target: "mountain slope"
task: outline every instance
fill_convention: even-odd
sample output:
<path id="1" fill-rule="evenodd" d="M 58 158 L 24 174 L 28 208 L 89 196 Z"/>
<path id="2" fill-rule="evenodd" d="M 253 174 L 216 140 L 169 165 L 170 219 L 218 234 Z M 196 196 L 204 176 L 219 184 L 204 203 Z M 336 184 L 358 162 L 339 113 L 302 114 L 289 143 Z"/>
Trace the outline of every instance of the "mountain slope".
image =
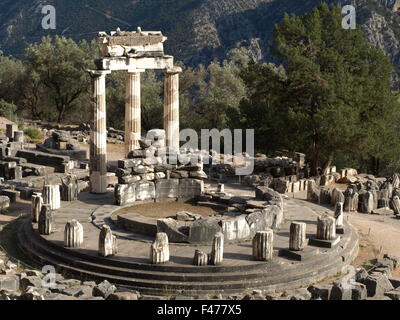
<path id="1" fill-rule="evenodd" d="M 24 49 L 28 43 L 40 41 L 42 36 L 60 34 L 79 40 L 84 39 L 90 40 L 96 37 L 98 31 L 104 30 L 109 31 L 120 27 L 124 30 L 134 30 L 139 25 L 144 30 L 162 30 L 168 37 L 166 44 L 166 52 L 191 65 L 206 63 L 215 58 L 223 58 L 230 49 L 238 45 L 246 45 L 254 59 L 261 61 L 271 60 L 269 49 L 272 42 L 273 25 L 280 22 L 285 12 L 303 14 L 319 4 L 322 0 L 145 0 L 112 0 L 76 0 L 72 1 L 58 0 L 1 0 L 0 5 L 0 45 L 3 51 L 21 57 Z M 371 43 L 381 46 L 390 56 L 397 69 L 396 80 L 400 69 L 400 16 L 398 12 L 400 0 L 358 0 L 356 1 L 341 1 L 345 4 L 353 3 L 357 8 L 357 23 L 361 24 Z M 57 9 L 57 30 L 43 30 L 41 26 L 42 15 L 41 8 L 48 3 Z M 327 3 L 340 3 L 340 1 L 328 0 Z"/>

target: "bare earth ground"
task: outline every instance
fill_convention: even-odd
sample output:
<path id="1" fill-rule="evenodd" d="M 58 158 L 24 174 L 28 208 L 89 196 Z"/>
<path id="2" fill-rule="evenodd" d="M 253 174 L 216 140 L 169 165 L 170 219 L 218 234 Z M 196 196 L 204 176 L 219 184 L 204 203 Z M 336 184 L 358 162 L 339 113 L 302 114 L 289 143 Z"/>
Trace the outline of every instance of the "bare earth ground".
<path id="1" fill-rule="evenodd" d="M 140 214 L 147 217 L 158 218 L 166 218 L 170 217 L 172 218 L 176 217 L 176 213 L 180 211 L 187 211 L 191 213 L 198 214 L 204 217 L 207 217 L 214 214 L 218 214 L 220 212 L 209 207 L 193 205 L 193 204 L 182 202 L 168 202 L 164 203 L 148 203 L 134 206 L 122 209 L 117 211 L 113 214 L 120 215 L 131 213 L 135 213 Z"/>
<path id="2" fill-rule="evenodd" d="M 349 213 L 345 212 L 344 214 L 344 218 L 357 229 L 359 237 L 359 253 L 352 266 L 358 267 L 368 263 L 368 261 L 375 258 L 382 258 L 384 253 L 388 253 L 400 257 L 400 220 L 390 216 L 373 215 L 354 212 Z M 295 193 L 295 197 L 301 199 L 306 199 L 306 193 L 304 192 Z M 335 184 L 330 188 L 338 187 L 343 190 L 346 190 L 346 185 L 340 184 Z M 394 276 L 400 276 L 400 267 L 391 274 Z M 293 198 L 293 193 L 289 193 L 288 196 Z"/>
<path id="3" fill-rule="evenodd" d="M 386 217 L 356 213 L 351 213 L 349 216 L 349 221 L 353 226 L 357 228 L 360 238 L 360 249 L 359 254 L 355 262 L 361 264 L 363 260 L 367 260 L 375 258 L 378 256 L 380 257 L 385 253 L 389 253 L 393 255 L 400 256 L 400 220 L 390 217 Z M 400 268 L 394 271 L 393 276 L 400 276 Z"/>

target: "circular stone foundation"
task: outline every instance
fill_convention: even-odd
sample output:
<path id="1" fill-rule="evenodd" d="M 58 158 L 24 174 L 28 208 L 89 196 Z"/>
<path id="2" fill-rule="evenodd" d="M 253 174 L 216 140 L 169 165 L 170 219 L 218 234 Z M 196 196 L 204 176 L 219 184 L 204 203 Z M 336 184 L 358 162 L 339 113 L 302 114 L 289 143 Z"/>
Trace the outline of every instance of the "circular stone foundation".
<path id="1" fill-rule="evenodd" d="M 225 242 L 229 243 L 248 240 L 252 239 L 257 232 L 269 229 L 277 229 L 283 221 L 283 201 L 281 195 L 268 187 L 265 191 L 266 196 L 261 192 L 258 197 L 246 196 L 234 196 L 228 193 L 216 192 L 207 192 L 184 202 L 171 201 L 165 202 L 141 202 L 121 208 L 117 208 L 107 212 L 108 206 L 93 213 L 93 223 L 100 228 L 106 223 L 115 231 L 124 231 L 136 236 L 146 236 L 154 239 L 157 232 L 163 232 L 167 234 L 169 242 L 176 243 L 205 244 L 212 244 L 215 234 L 223 232 Z"/>
<path id="2" fill-rule="evenodd" d="M 358 253 L 358 237 L 354 228 L 344 220 L 344 234 L 340 236 L 340 241 L 330 249 L 309 244 L 303 252 L 295 257 L 281 254 L 288 248 L 290 223 L 294 221 L 306 222 L 307 239 L 312 239 L 316 233 L 316 222 L 319 215 L 327 213 L 333 215 L 333 211 L 319 205 L 296 199 L 288 199 L 284 201 L 285 218 L 279 228 L 274 231 L 274 249 L 272 261 L 255 261 L 252 255 L 252 240 L 246 240 L 234 243 L 225 242 L 222 265 L 193 266 L 194 250 L 200 250 L 208 254 L 211 250 L 211 246 L 201 244 L 194 246 L 190 244 L 169 243 L 170 258 L 168 262 L 163 264 L 151 264 L 149 253 L 154 237 L 136 234 L 113 227 L 113 234 L 117 236 L 118 255 L 101 258 L 98 252 L 99 228 L 105 221 L 118 216 L 109 214 L 122 208 L 112 205 L 112 192 L 104 196 L 85 193 L 81 193 L 77 202 L 62 202 L 62 207 L 55 212 L 54 233 L 45 236 L 38 233 L 37 224 L 25 219 L 18 233 L 19 246 L 25 251 L 31 262 L 38 261 L 40 265 L 49 264 L 53 265 L 60 271 L 64 271 L 86 279 L 107 280 L 117 285 L 126 286 L 145 294 L 166 296 L 166 291 L 170 294 L 194 295 L 219 293 L 226 294 L 233 294 L 256 288 L 270 292 L 287 290 L 307 286 L 324 278 L 341 272 L 345 266 L 351 263 Z M 76 219 L 82 224 L 84 232 L 84 244 L 79 248 L 66 248 L 63 244 L 65 224 L 72 219 Z"/>

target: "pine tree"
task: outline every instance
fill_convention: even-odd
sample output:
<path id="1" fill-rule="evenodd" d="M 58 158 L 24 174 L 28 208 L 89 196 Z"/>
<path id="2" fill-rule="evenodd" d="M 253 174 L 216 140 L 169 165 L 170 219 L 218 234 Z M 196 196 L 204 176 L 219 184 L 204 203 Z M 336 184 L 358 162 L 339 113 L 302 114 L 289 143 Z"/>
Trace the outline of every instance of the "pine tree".
<path id="1" fill-rule="evenodd" d="M 390 90 L 391 85 L 392 67 L 389 59 L 381 49 L 372 47 L 359 27 L 355 29 L 343 29 L 341 8 L 323 3 L 310 13 L 300 16 L 285 14 L 281 23 L 274 28 L 274 45 L 271 49 L 285 69 L 285 79 L 268 71 L 266 66 L 257 66 L 260 77 L 256 77 L 259 88 L 263 83 L 265 88 L 253 92 L 250 99 L 242 102 L 241 109 L 252 108 L 258 109 L 252 120 L 259 118 L 263 113 L 267 120 L 260 124 L 266 132 L 267 137 L 263 137 L 261 141 L 268 139 L 268 130 L 272 131 L 271 136 L 274 141 L 273 146 L 286 148 L 307 153 L 311 164 L 312 173 L 316 175 L 318 164 L 325 168 L 335 156 L 353 152 L 360 160 L 381 157 L 397 145 L 394 127 L 399 108 L 396 97 Z M 254 66 L 241 73 L 248 87 L 253 88 L 254 80 L 247 76 Z"/>

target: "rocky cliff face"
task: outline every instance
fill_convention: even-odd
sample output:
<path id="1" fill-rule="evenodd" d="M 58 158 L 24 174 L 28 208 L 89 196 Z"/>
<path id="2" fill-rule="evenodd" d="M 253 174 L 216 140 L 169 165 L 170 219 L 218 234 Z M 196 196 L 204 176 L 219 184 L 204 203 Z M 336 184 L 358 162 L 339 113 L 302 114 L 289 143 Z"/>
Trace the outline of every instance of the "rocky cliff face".
<path id="1" fill-rule="evenodd" d="M 239 45 L 247 47 L 249 52 L 254 59 L 260 61 L 268 61 L 272 59 L 269 48 L 272 43 L 272 32 L 274 24 L 280 22 L 284 13 L 304 14 L 319 4 L 321 0 L 144 0 L 127 1 L 121 0 L 113 0 L 112 5 L 106 0 L 77 0 L 73 1 L 55 0 L 50 1 L 42 0 L 2 0 L 0 4 L 0 45 L 5 52 L 21 56 L 24 48 L 28 43 L 39 41 L 43 35 L 63 34 L 76 40 L 84 38 L 88 40 L 93 39 L 99 30 L 112 30 L 119 26 L 123 29 L 134 29 L 139 25 L 143 29 L 162 30 L 169 38 L 166 44 L 166 51 L 187 64 L 194 65 L 208 62 L 215 58 L 224 58 L 229 50 Z M 357 23 L 361 24 L 370 42 L 383 48 L 390 56 L 396 68 L 395 79 L 398 83 L 400 66 L 400 0 L 354 0 L 349 2 L 357 7 Z M 53 4 L 57 11 L 57 30 L 45 30 L 41 29 L 42 7 L 47 4 Z M 337 0 L 327 0 L 328 3 L 337 3 Z M 350 1 L 340 1 L 345 5 Z"/>

